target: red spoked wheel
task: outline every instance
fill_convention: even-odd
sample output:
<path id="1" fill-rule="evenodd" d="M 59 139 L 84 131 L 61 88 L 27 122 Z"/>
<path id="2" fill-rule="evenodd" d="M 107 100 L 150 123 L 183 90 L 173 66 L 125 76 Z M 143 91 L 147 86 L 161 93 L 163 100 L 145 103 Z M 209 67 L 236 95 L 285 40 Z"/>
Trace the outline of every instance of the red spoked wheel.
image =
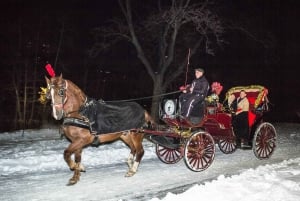
<path id="1" fill-rule="evenodd" d="M 163 162 L 167 164 L 174 164 L 181 160 L 183 156 L 183 152 L 181 147 L 177 148 L 178 149 L 173 149 L 165 147 L 159 144 L 156 144 L 156 153 L 159 159 Z"/>
<path id="2" fill-rule="evenodd" d="M 208 133 L 204 131 L 195 131 L 197 132 L 193 133 L 186 143 L 184 153 L 185 160 L 187 167 L 193 171 L 198 172 L 205 170 L 212 164 L 215 154 L 215 145 L 213 137 Z"/>
<path id="3" fill-rule="evenodd" d="M 270 158 L 274 151 L 276 147 L 277 134 L 275 129 L 273 125 L 269 123 L 265 122 L 261 124 L 260 124 L 255 131 L 254 137 L 253 140 L 253 148 L 252 148 L 255 155 L 258 159 L 266 159 Z"/>
<path id="4" fill-rule="evenodd" d="M 237 145 L 236 147 L 236 142 L 234 137 L 230 137 L 232 138 L 228 138 L 220 139 L 218 142 L 219 149 L 224 153 L 226 154 L 230 154 L 236 151 Z"/>

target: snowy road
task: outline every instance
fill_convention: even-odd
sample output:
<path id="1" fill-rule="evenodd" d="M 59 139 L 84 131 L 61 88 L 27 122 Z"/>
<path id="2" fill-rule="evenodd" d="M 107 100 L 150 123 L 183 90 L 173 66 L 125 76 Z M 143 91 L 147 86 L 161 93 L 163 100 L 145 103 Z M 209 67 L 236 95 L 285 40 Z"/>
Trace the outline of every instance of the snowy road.
<path id="1" fill-rule="evenodd" d="M 246 170 L 267 164 L 274 164 L 279 163 L 285 160 L 300 157 L 300 124 L 274 124 L 278 135 L 278 146 L 272 158 L 268 160 L 260 160 L 256 159 L 252 151 L 238 150 L 232 154 L 226 155 L 216 149 L 216 155 L 213 164 L 205 171 L 196 173 L 189 170 L 185 165 L 183 160 L 176 164 L 170 165 L 164 164 L 156 157 L 154 146 L 151 142 L 145 141 L 145 155 L 138 172 L 134 177 L 128 178 L 124 177 L 127 167 L 124 161 L 128 154 L 128 149 L 122 143 L 118 142 L 96 148 L 89 147 L 83 151 L 83 162 L 87 169 L 87 173 L 82 173 L 80 182 L 73 186 L 65 186 L 73 174 L 68 169 L 64 161 L 62 156 L 64 148 L 69 144 L 67 140 L 40 140 L 59 136 L 54 131 L 49 129 L 26 132 L 23 138 L 20 133 L 8 133 L 0 134 L 0 169 L 1 173 L 0 188 L 0 200 L 9 200 L 13 201 L 24 200 L 55 200 L 74 201 L 78 200 L 82 201 L 111 200 L 149 200 L 154 197 L 163 198 L 167 192 L 173 192 L 177 193 L 184 192 L 194 184 L 203 184 L 204 182 L 213 180 L 222 175 L 226 176 L 240 174 Z"/>

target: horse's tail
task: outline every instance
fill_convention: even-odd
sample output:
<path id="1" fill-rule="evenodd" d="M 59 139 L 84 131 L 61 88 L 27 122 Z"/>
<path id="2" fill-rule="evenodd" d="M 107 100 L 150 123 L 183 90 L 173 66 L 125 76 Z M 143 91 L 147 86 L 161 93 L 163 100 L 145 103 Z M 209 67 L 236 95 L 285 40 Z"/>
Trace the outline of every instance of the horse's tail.
<path id="1" fill-rule="evenodd" d="M 155 128 L 156 127 L 156 123 L 150 114 L 146 111 L 145 112 L 145 121 L 147 124 L 149 128 Z"/>

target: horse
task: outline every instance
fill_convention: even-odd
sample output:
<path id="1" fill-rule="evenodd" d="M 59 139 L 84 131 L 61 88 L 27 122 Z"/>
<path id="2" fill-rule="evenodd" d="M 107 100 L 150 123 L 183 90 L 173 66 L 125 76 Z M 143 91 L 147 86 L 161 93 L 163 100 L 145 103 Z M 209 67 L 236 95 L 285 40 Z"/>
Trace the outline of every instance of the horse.
<path id="1" fill-rule="evenodd" d="M 64 151 L 64 159 L 71 171 L 75 171 L 73 175 L 69 180 L 69 185 L 76 184 L 80 179 L 80 173 L 86 171 L 81 161 L 81 156 L 83 148 L 90 145 L 97 146 L 102 143 L 111 142 L 118 140 L 122 140 L 131 149 L 127 160 L 128 170 L 125 176 L 129 177 L 133 176 L 136 172 L 144 154 L 143 144 L 144 132 L 143 133 L 144 126 L 154 126 L 154 121 L 150 114 L 138 104 L 134 102 L 112 104 L 108 104 L 103 101 L 97 101 L 88 97 L 78 86 L 71 81 L 63 78 L 62 73 L 60 76 L 56 76 L 49 78 L 45 76 L 47 87 L 47 98 L 51 99 L 52 115 L 54 119 L 59 120 L 63 119 L 62 128 L 63 133 L 70 142 L 69 146 Z M 74 161 L 70 158 L 74 153 Z"/>

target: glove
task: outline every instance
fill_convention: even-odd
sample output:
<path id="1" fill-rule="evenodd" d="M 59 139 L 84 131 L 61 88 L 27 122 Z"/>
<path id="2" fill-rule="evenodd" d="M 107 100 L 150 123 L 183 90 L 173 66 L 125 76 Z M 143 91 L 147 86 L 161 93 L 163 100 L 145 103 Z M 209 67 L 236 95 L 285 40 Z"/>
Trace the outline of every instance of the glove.
<path id="1" fill-rule="evenodd" d="M 180 86 L 179 90 L 182 91 L 186 89 L 186 86 Z"/>
<path id="2" fill-rule="evenodd" d="M 185 85 L 181 86 L 180 86 L 179 90 L 182 91 L 186 90 L 189 86 L 190 85 L 183 86 Z"/>

